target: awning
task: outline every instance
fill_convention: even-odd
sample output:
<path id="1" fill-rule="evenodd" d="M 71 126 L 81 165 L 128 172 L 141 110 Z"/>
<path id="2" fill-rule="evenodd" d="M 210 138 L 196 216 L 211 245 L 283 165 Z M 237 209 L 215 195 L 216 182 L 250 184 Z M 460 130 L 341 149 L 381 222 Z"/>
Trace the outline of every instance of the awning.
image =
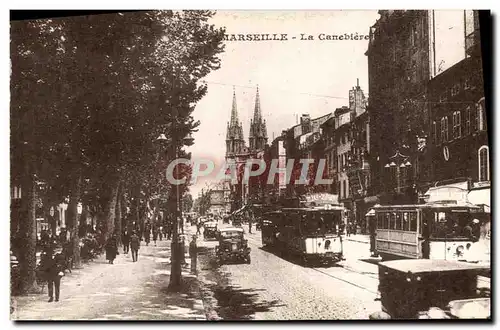
<path id="1" fill-rule="evenodd" d="M 474 189 L 469 192 L 467 196 L 468 201 L 473 204 L 480 206 L 484 206 L 485 212 L 490 212 L 491 201 L 491 191 L 490 187 L 485 189 Z"/>

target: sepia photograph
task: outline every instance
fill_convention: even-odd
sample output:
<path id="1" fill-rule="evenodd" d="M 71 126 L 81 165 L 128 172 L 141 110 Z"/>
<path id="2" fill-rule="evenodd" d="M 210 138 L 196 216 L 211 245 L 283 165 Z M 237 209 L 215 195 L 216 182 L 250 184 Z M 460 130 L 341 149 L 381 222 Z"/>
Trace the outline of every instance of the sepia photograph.
<path id="1" fill-rule="evenodd" d="M 107 11 L 10 11 L 10 117 L 10 222 L 10 320 L 15 321 L 255 321 L 354 320 L 476 320 L 491 321 L 491 121 L 491 14 L 489 10 L 456 9 L 394 10 L 157 10 Z"/>

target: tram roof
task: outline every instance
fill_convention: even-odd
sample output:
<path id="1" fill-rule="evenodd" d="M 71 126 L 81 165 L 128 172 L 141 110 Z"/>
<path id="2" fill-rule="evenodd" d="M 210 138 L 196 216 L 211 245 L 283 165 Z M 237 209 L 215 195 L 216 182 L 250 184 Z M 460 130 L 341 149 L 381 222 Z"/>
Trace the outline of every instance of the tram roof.
<path id="1" fill-rule="evenodd" d="M 392 205 L 381 205 L 372 207 L 372 209 L 376 210 L 399 209 L 411 209 L 409 208 L 418 209 L 416 208 L 425 209 L 431 209 L 435 208 L 442 209 L 446 208 L 451 209 L 480 209 L 480 207 L 476 205 L 468 203 L 458 203 L 460 204 L 449 202 L 451 203 L 438 203 L 416 204 Z"/>
<path id="2" fill-rule="evenodd" d="M 481 270 L 487 268 L 487 267 L 480 265 L 456 261 L 446 260 L 418 259 L 404 259 L 402 260 L 397 260 L 382 262 L 379 265 L 401 272 L 406 273 L 410 272 L 415 274 L 419 273 L 438 272 L 460 271 L 467 270 Z"/>
<path id="3" fill-rule="evenodd" d="M 281 210 L 286 211 L 298 211 L 311 212 L 330 211 L 341 211 L 345 209 L 344 207 L 340 206 L 331 206 L 329 207 L 312 207 L 306 208 L 308 207 L 292 208 L 284 208 Z"/>

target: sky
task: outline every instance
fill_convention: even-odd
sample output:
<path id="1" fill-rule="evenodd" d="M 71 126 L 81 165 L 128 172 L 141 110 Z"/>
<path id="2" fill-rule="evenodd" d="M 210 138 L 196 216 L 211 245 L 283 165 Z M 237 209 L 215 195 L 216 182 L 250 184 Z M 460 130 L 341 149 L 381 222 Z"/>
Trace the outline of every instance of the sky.
<path id="1" fill-rule="evenodd" d="M 368 40 L 319 40 L 319 34 L 332 35 L 353 34 L 368 35 L 370 27 L 374 24 L 379 16 L 377 11 L 318 11 L 219 11 L 210 22 L 221 27 L 226 27 L 226 34 L 287 34 L 288 41 L 225 41 L 225 51 L 221 56 L 221 69 L 212 72 L 205 78 L 208 88 L 207 94 L 197 105 L 193 115 L 201 124 L 198 132 L 194 133 L 195 144 L 187 149 L 195 160 L 200 158 L 213 160 L 216 164 L 216 172 L 224 162 L 226 130 L 227 123 L 230 119 L 234 86 L 236 96 L 239 120 L 243 123 L 244 137 L 248 147 L 248 139 L 250 119 L 253 115 L 257 84 L 259 89 L 262 114 L 267 123 L 269 143 L 283 131 L 295 125 L 302 114 L 308 114 L 314 118 L 333 112 L 337 107 L 348 106 L 348 91 L 359 81 L 360 87 L 369 95 L 367 58 L 364 54 L 368 46 Z M 196 198 L 201 189 L 212 184 L 213 179 L 200 180 L 190 188 L 192 195 Z M 313 36 L 314 40 L 301 40 L 301 34 Z"/>

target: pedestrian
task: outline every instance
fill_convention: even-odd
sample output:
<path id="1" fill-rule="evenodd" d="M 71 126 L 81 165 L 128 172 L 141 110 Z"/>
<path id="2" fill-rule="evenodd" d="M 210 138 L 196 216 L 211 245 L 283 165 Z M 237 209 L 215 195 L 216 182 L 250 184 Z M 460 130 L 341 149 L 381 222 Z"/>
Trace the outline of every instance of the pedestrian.
<path id="1" fill-rule="evenodd" d="M 132 256 L 133 262 L 136 262 L 138 259 L 138 251 L 140 248 L 140 239 L 134 230 L 130 238 L 130 247 L 132 252 Z"/>
<path id="2" fill-rule="evenodd" d="M 163 233 L 163 228 L 164 227 L 160 226 L 158 232 L 159 240 L 162 241 Z"/>
<path id="3" fill-rule="evenodd" d="M 49 298 L 48 302 L 54 302 L 54 288 L 55 290 L 55 301 L 58 302 L 60 297 L 60 286 L 61 278 L 64 276 L 63 267 L 53 253 L 51 248 L 48 248 L 42 253 L 41 268 L 44 277 L 48 284 L 48 292 Z"/>
<path id="4" fill-rule="evenodd" d="M 157 244 L 158 232 L 156 228 L 153 228 L 153 237 L 154 245 L 157 246 Z"/>
<path id="5" fill-rule="evenodd" d="M 146 244 L 147 247 L 150 242 L 150 234 L 151 230 L 149 222 L 146 222 L 144 229 L 143 235 L 144 237 L 144 242 L 145 240 Z"/>
<path id="6" fill-rule="evenodd" d="M 197 236 L 195 235 L 192 236 L 192 240 L 190 243 L 189 249 L 189 253 L 191 260 L 191 273 L 193 274 L 197 274 L 197 247 L 196 240 Z"/>
<path id="7" fill-rule="evenodd" d="M 169 224 L 168 222 L 167 229 L 167 239 L 170 240 L 171 240 L 173 231 L 173 224 L 171 221 Z"/>
<path id="8" fill-rule="evenodd" d="M 252 220 L 250 217 L 248 221 L 249 230 L 249 234 L 253 233 L 252 232 Z"/>
<path id="9" fill-rule="evenodd" d="M 130 235 L 127 229 L 125 229 L 122 236 L 123 249 L 123 253 L 126 254 L 130 253 L 129 252 L 130 236 Z"/>
<path id="10" fill-rule="evenodd" d="M 351 222 L 348 222 L 346 230 L 347 230 L 347 236 L 350 237 L 352 228 L 352 226 Z"/>
<path id="11" fill-rule="evenodd" d="M 116 235 L 113 234 L 108 240 L 106 244 L 106 261 L 107 259 L 109 264 L 113 264 L 116 257 L 119 253 L 118 252 L 117 240 Z"/>
<path id="12" fill-rule="evenodd" d="M 197 226 L 197 230 L 196 234 L 199 235 L 197 234 L 201 234 L 201 230 L 200 232 L 202 226 L 202 222 L 199 220 L 198 219 Z"/>

